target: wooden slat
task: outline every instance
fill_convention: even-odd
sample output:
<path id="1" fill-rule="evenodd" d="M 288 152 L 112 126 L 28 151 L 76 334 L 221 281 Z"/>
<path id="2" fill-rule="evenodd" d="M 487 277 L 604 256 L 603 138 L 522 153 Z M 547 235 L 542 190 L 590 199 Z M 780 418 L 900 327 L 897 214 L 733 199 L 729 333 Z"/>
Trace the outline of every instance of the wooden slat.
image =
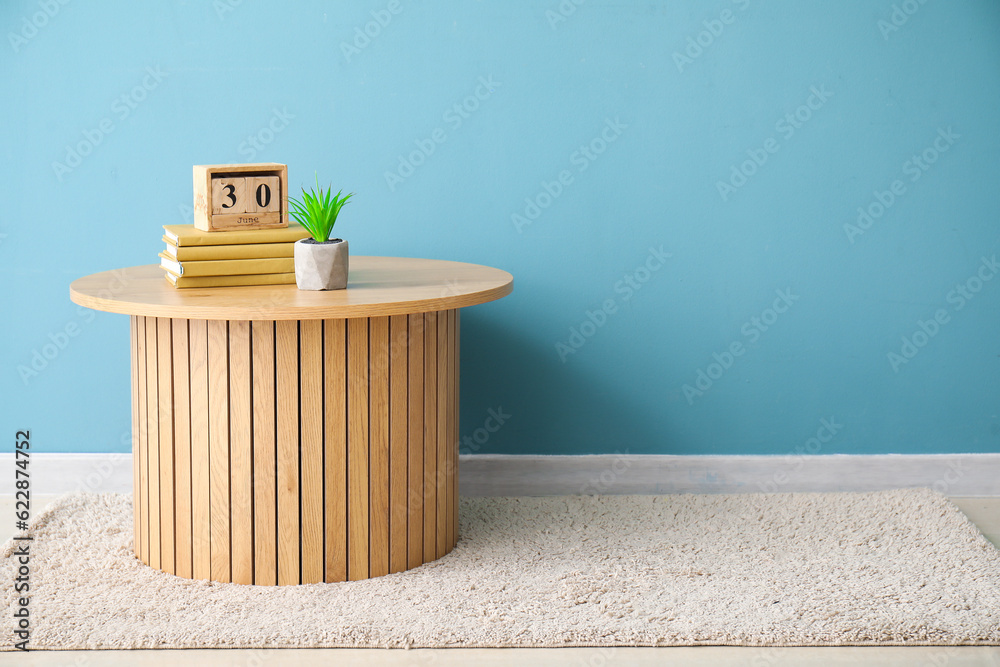
<path id="1" fill-rule="evenodd" d="M 454 395 L 452 404 L 454 413 L 454 446 L 452 454 L 454 462 L 454 474 L 452 479 L 454 512 L 453 521 L 454 536 L 453 545 L 458 543 L 459 535 L 459 508 L 460 504 L 459 487 L 459 443 L 461 435 L 460 424 L 460 406 L 461 402 L 460 393 L 460 328 L 461 310 L 455 309 L 455 325 L 453 351 L 454 367 L 453 373 L 454 381 Z"/>
<path id="2" fill-rule="evenodd" d="M 158 364 L 157 379 L 158 389 L 160 497 L 160 517 L 161 569 L 171 574 L 175 573 L 174 534 L 175 536 L 174 513 L 173 426 L 173 378 L 172 339 L 171 320 L 164 318 L 157 318 L 157 352 Z"/>
<path id="3" fill-rule="evenodd" d="M 351 581 L 369 578 L 369 443 L 368 428 L 369 388 L 368 319 L 364 318 L 348 319 L 347 328 L 348 411 L 349 426 L 348 431 L 348 576 Z"/>
<path id="4" fill-rule="evenodd" d="M 157 318 L 146 318 L 146 403 L 148 438 L 147 456 L 149 507 L 148 515 L 149 537 L 149 564 L 156 569 L 161 566 L 160 550 L 160 511 L 159 474 L 159 429 L 158 406 L 158 388 L 157 329 Z"/>
<path id="5" fill-rule="evenodd" d="M 424 362 L 424 510 L 423 557 L 425 563 L 435 559 L 437 554 L 437 406 L 437 313 L 425 313 Z"/>
<path id="6" fill-rule="evenodd" d="M 277 537 L 276 508 L 275 373 L 275 356 L 274 321 L 252 321 L 252 364 L 253 437 L 254 551 L 254 583 L 260 585 L 277 585 L 277 561 L 276 557 Z"/>
<path id="7" fill-rule="evenodd" d="M 136 545 L 136 554 L 143 563 L 149 564 L 149 525 L 148 434 L 146 354 L 146 317 L 136 316 L 136 335 L 135 342 L 136 348 L 138 429 L 137 436 L 137 448 L 134 455 L 138 463 L 138 481 L 134 490 L 134 504 L 139 535 Z"/>
<path id="8" fill-rule="evenodd" d="M 211 577 L 213 581 L 230 582 L 232 578 L 231 567 L 231 546 L 229 417 L 228 322 L 219 320 L 208 320 L 208 369 L 210 482 L 211 499 L 210 503 L 211 523 Z"/>
<path id="9" fill-rule="evenodd" d="M 191 452 L 190 423 L 190 396 L 188 320 L 184 319 L 171 319 L 173 360 L 175 484 L 175 571 L 178 576 L 192 578 Z"/>
<path id="10" fill-rule="evenodd" d="M 370 456 L 369 468 L 370 564 L 370 577 L 383 576 L 389 572 L 389 377 L 389 317 L 377 317 L 369 319 L 370 335 L 370 378 L 369 382 Z"/>
<path id="11" fill-rule="evenodd" d="M 300 574 L 299 453 L 298 330 L 298 321 L 277 321 L 275 334 L 276 348 L 276 366 L 277 494 L 278 559 L 278 585 L 291 585 L 300 583 Z"/>
<path id="12" fill-rule="evenodd" d="M 324 510 L 323 487 L 323 415 L 322 320 L 305 320 L 300 323 L 300 408 L 301 422 L 300 429 L 301 445 L 300 449 L 301 463 L 301 584 L 322 582 L 324 578 L 323 514 Z"/>
<path id="13" fill-rule="evenodd" d="M 390 431 L 389 438 L 390 484 L 389 508 L 390 514 L 390 557 L 389 570 L 393 573 L 405 570 L 407 562 L 407 441 L 408 425 L 407 382 L 408 358 L 407 351 L 408 319 L 406 315 L 395 315 L 390 318 L 390 350 L 389 367 L 390 371 L 389 416 Z"/>
<path id="14" fill-rule="evenodd" d="M 407 440 L 408 456 L 407 511 L 408 520 L 407 537 L 407 568 L 414 568 L 423 563 L 423 423 L 424 409 L 423 405 L 424 387 L 423 359 L 424 321 L 423 314 L 408 315 L 408 342 L 407 346 L 408 364 L 408 436 Z"/>
<path id="15" fill-rule="evenodd" d="M 346 321 L 342 319 L 324 321 L 324 432 L 325 538 L 325 582 L 347 581 L 347 410 Z"/>
<path id="16" fill-rule="evenodd" d="M 435 480 L 437 504 L 436 557 L 441 558 L 446 552 L 448 513 L 447 509 L 448 497 L 448 486 L 447 481 L 450 473 L 448 419 L 448 353 L 449 311 L 439 311 L 438 316 L 437 339 L 437 399 L 436 403 L 437 415 L 437 474 Z"/>
<path id="17" fill-rule="evenodd" d="M 251 345 L 250 322 L 245 320 L 229 321 L 229 402 L 231 526 L 231 544 L 232 582 L 242 584 L 253 583 L 252 443 L 251 364 Z"/>
<path id="18" fill-rule="evenodd" d="M 453 481 L 457 474 L 456 465 L 453 454 L 457 447 L 457 439 L 455 431 L 456 413 L 454 372 L 455 368 L 454 352 L 455 338 L 455 316 L 457 311 L 451 309 L 448 314 L 446 366 L 447 364 L 446 410 L 447 418 L 446 431 L 446 468 L 448 473 L 444 481 L 446 500 L 446 527 L 445 552 L 450 551 L 454 545 L 454 532 L 455 497 Z"/>
<path id="19" fill-rule="evenodd" d="M 140 527 L 137 500 L 139 493 L 139 468 L 138 445 L 138 384 L 137 349 L 137 331 L 136 316 L 130 316 L 130 388 L 131 410 L 131 443 L 133 470 L 133 551 L 138 556 L 140 552 Z"/>
<path id="20" fill-rule="evenodd" d="M 208 337 L 206 320 L 190 320 L 189 325 L 190 349 L 190 387 L 192 474 L 192 576 L 197 579 L 211 579 L 211 477 L 209 447 Z"/>

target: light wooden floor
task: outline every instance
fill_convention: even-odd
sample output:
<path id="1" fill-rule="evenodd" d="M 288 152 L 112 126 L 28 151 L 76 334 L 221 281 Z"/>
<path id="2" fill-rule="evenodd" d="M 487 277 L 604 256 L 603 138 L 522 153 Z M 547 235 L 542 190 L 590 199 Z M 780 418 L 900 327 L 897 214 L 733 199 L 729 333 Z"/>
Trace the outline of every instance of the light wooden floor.
<path id="1" fill-rule="evenodd" d="M 110 665 L 128 667 L 192 665 L 209 665 L 221 667 L 265 667 L 284 665 L 307 667 L 335 664 L 339 666 L 374 665 L 400 667 L 500 666 L 585 667 L 625 666 L 718 667 L 736 666 L 749 667 L 876 665 L 890 667 L 934 666 L 939 667 L 1000 667 L 1000 647 L 852 647 L 818 648 L 680 647 L 670 648 L 494 649 L 426 649 L 408 650 L 350 649 L 130 651 L 35 651 L 24 654 L 0 654 L 0 665 L 88 667 L 95 665 Z M 1000 547 L 1000 498 L 952 498 L 992 543 Z M 13 499 L 0 499 L 0 517 L 13 517 Z M 13 533 L 12 520 L 0 523 L 0 541 L 8 539 Z M 33 516 L 53 497 L 35 496 Z"/>

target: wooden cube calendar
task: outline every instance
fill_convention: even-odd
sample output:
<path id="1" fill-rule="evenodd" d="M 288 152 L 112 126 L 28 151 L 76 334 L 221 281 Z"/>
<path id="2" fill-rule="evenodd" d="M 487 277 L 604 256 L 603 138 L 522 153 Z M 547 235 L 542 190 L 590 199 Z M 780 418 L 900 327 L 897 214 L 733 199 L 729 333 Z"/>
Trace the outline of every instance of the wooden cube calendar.
<path id="1" fill-rule="evenodd" d="M 201 231 L 227 231 L 239 229 L 258 229 L 288 227 L 287 190 L 287 165 L 275 163 L 252 164 L 198 165 L 193 166 L 194 192 L 194 226 Z"/>

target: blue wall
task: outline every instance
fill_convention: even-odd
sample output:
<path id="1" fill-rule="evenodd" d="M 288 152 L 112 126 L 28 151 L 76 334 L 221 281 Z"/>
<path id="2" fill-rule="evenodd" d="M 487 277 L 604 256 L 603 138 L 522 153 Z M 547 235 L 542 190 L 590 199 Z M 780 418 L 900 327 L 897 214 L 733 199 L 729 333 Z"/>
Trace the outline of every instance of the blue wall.
<path id="1" fill-rule="evenodd" d="M 191 222 L 191 164 L 262 161 L 286 162 L 293 189 L 320 178 L 358 193 L 338 226 L 356 254 L 423 256 L 497 265 L 516 275 L 513 296 L 463 312 L 462 425 L 466 451 L 516 453 L 786 454 L 821 435 L 820 453 L 1000 452 L 1000 299 L 997 184 L 1000 172 L 1000 3 L 989 0 L 919 0 L 643 2 L 632 0 L 261 2 L 36 2 L 0 4 L 4 211 L 0 218 L 4 429 L 30 428 L 39 451 L 126 451 L 129 430 L 127 317 L 78 309 L 68 298 L 69 282 L 91 272 L 156 261 L 161 224 Z M 503 412 L 503 426 L 489 435 L 483 428 L 492 410 Z"/>

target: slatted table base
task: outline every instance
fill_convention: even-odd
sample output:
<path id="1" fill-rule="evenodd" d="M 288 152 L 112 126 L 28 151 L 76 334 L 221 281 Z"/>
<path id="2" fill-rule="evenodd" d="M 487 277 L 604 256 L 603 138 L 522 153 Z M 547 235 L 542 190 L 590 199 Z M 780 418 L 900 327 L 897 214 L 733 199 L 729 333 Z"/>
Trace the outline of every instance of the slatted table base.
<path id="1" fill-rule="evenodd" d="M 261 585 L 287 585 L 364 579 L 406 570 L 445 555 L 455 546 L 458 530 L 458 310 L 447 310 L 416 314 L 350 319 L 255 321 L 200 320 L 131 316 L 135 553 L 147 565 L 181 577 Z"/>

